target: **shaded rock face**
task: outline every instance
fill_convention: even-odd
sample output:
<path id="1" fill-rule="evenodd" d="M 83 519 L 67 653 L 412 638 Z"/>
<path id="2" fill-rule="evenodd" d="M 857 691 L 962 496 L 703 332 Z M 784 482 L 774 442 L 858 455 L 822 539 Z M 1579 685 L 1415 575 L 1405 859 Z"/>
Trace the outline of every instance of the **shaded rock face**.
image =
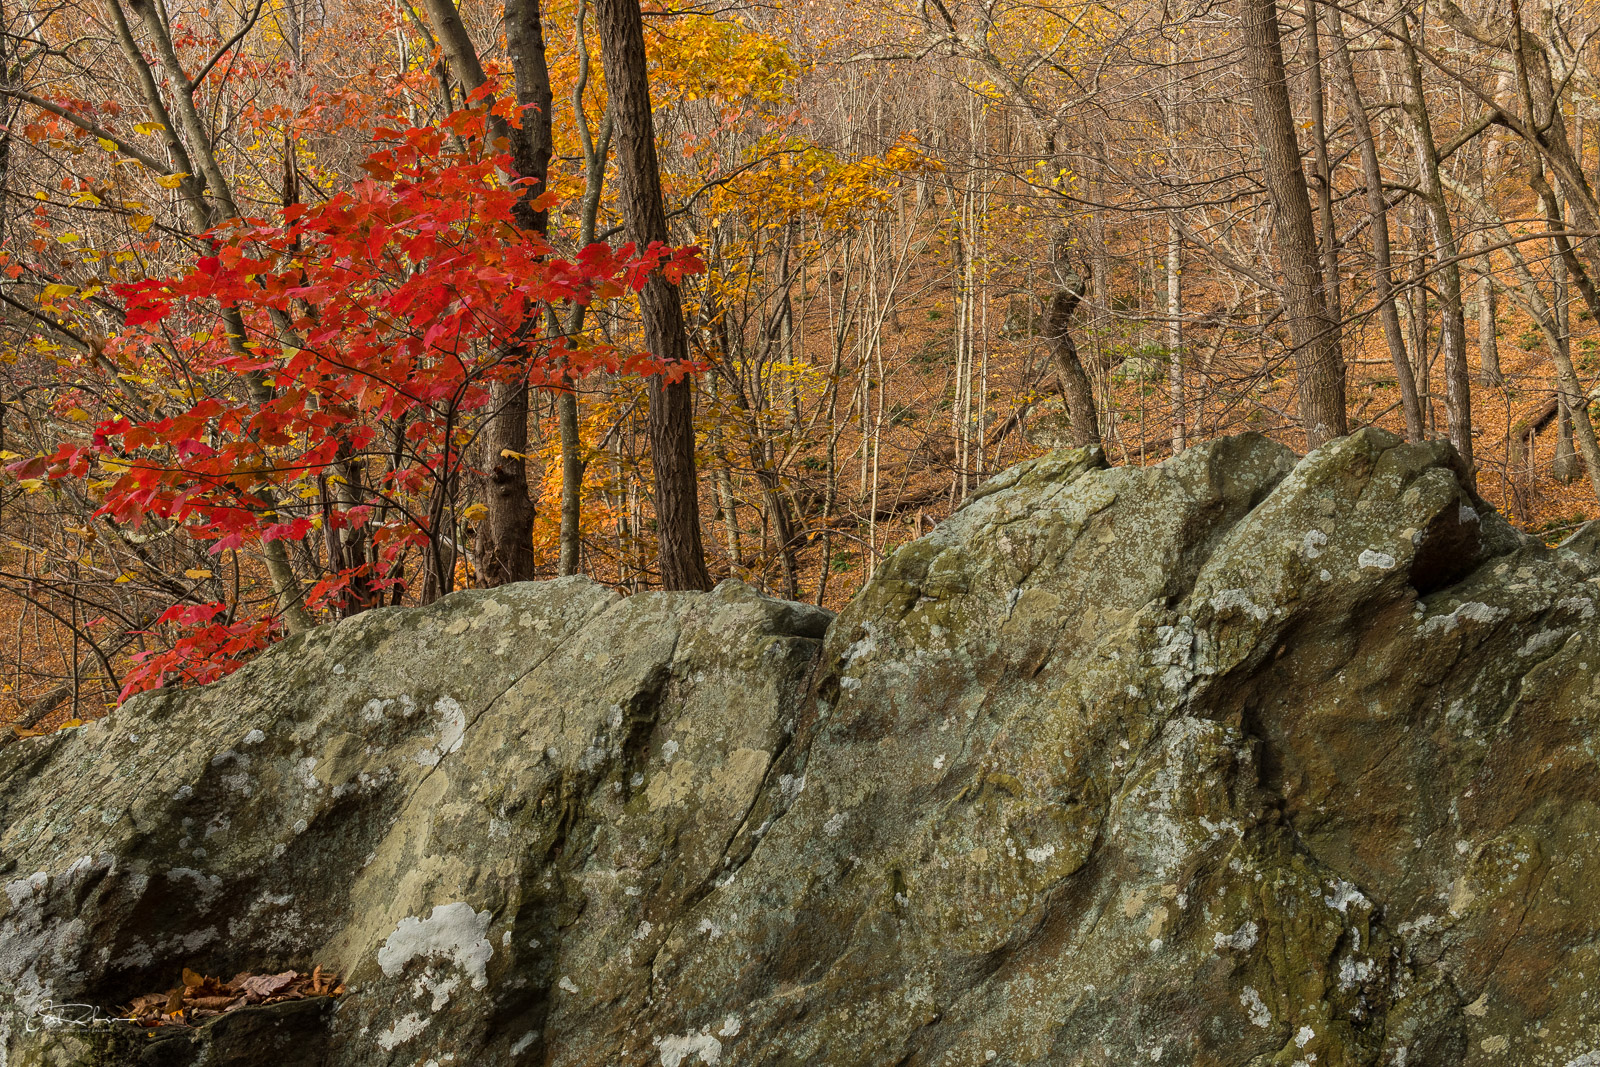
<path id="1" fill-rule="evenodd" d="M 815 1065 L 954 1064 L 1597 1067 L 1600 1057 L 1600 681 L 1600 535 L 1590 529 L 1554 551 L 1520 539 L 1464 486 L 1453 452 L 1365 430 L 1302 459 L 1256 436 L 1214 441 L 1155 468 L 1106 469 L 1093 453 L 1057 451 L 996 478 L 936 532 L 897 551 L 838 619 L 728 583 L 711 594 L 617 595 L 575 578 L 457 595 L 425 609 L 373 612 L 292 641 L 214 687 L 141 697 L 105 721 L 0 753 L 0 1042 L 5 1066 L 94 1063 Z M 50 1022 L 65 1001 L 109 1006 L 174 983 L 180 966 L 217 974 L 312 965 L 349 975 L 349 995 L 277 1022 L 297 1052 L 267 1042 L 264 1022 L 167 1041 Z"/>

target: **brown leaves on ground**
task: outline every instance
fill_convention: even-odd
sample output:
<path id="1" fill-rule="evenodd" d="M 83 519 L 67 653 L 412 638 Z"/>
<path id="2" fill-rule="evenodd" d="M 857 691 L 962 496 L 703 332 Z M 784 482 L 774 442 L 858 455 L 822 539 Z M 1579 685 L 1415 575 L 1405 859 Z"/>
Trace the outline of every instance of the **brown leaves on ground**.
<path id="1" fill-rule="evenodd" d="M 182 973 L 182 984 L 165 993 L 151 993 L 136 997 L 120 1017 L 142 1026 L 193 1025 L 196 1021 L 252 1004 L 267 1004 L 316 996 L 341 996 L 346 990 L 336 974 L 326 973 L 318 965 L 309 975 L 291 970 L 275 974 L 240 973 L 228 981 L 200 975 L 186 967 Z"/>

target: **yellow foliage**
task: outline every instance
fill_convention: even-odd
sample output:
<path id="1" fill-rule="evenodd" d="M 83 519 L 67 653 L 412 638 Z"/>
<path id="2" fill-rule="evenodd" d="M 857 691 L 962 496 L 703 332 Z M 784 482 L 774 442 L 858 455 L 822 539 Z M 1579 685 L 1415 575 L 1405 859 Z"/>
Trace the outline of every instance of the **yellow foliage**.
<path id="1" fill-rule="evenodd" d="M 706 98 L 722 102 L 749 100 L 768 105 L 783 99 L 797 69 L 785 46 L 776 39 L 731 20 L 696 14 L 665 21 L 646 38 L 651 68 L 652 97 L 657 107 Z"/>

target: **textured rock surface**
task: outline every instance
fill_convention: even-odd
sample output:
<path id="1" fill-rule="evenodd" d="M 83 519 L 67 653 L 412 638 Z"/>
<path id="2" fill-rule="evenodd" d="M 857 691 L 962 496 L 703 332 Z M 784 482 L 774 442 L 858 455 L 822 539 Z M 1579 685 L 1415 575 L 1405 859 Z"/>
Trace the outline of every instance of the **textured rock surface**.
<path id="1" fill-rule="evenodd" d="M 577 579 L 457 595 L 427 609 L 371 613 L 294 641 L 207 690 L 144 696 L 102 723 L 0 753 L 0 1063 L 545 1064 L 959 1064 L 1597 1067 L 1600 1058 L 1600 647 L 1600 534 L 1588 530 L 1555 551 L 1523 542 L 1462 486 L 1450 451 L 1363 431 L 1301 460 L 1258 437 L 1210 442 L 1154 469 L 1106 469 L 1085 453 L 1055 452 L 999 477 L 933 534 L 898 551 L 838 620 L 728 584 L 711 594 L 620 597 Z M 175 1042 L 48 1022 L 64 1001 L 109 1006 L 173 982 L 179 967 L 226 974 L 315 963 L 349 974 L 349 996 L 269 1023 L 297 1052 L 275 1046 L 264 1020 Z"/>

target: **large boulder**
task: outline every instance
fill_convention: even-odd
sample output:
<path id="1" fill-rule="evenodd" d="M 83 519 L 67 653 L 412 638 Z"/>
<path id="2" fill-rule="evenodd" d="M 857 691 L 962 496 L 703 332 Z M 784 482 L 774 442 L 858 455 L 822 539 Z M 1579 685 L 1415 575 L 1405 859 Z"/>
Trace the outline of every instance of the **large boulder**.
<path id="1" fill-rule="evenodd" d="M 995 478 L 934 533 L 895 552 L 838 619 L 728 583 L 709 594 L 617 595 L 575 578 L 457 595 L 425 609 L 373 612 L 285 643 L 221 684 L 137 698 L 105 721 L 0 753 L 0 1067 L 120 1063 L 710 1065 L 994 1064 L 1399 1067 L 1600 1066 L 1600 714 L 1599 531 L 1552 550 L 1516 535 L 1470 490 L 1451 450 L 1364 430 L 1301 459 L 1258 436 L 1212 441 L 1157 467 L 1107 469 L 1096 452 L 1056 451 Z M 315 962 L 347 976 L 341 999 L 247 1009 L 189 1033 L 84 1022 L 92 1012 L 174 984 L 178 974 L 307 969 Z"/>

